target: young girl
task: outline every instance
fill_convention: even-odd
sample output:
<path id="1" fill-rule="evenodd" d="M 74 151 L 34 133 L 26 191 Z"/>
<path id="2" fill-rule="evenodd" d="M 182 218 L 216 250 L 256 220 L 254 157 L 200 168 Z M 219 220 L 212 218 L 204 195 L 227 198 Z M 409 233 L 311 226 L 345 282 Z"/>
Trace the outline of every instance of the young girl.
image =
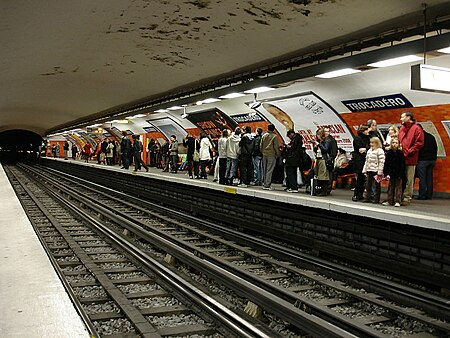
<path id="1" fill-rule="evenodd" d="M 386 152 L 386 159 L 384 169 L 384 174 L 389 181 L 388 194 L 388 200 L 382 204 L 385 205 L 395 205 L 395 207 L 400 207 L 401 200 L 403 191 L 402 190 L 402 178 L 405 172 L 405 158 L 399 142 L 398 138 L 392 137 L 390 145 L 390 149 Z"/>
<path id="2" fill-rule="evenodd" d="M 370 140 L 370 148 L 367 152 L 366 159 L 362 172 L 367 175 L 366 194 L 364 202 L 373 202 L 374 204 L 378 204 L 380 200 L 381 186 L 380 182 L 383 175 L 385 156 L 380 139 L 377 137 L 372 137 Z M 374 192 L 373 201 L 371 198 L 371 194 L 373 190 Z"/>

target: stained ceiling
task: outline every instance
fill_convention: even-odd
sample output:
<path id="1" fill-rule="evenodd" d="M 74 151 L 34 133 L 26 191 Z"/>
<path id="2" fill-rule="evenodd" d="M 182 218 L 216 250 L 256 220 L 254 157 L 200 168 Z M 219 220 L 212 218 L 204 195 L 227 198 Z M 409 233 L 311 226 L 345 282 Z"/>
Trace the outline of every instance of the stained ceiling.
<path id="1" fill-rule="evenodd" d="M 206 82 L 239 69 L 248 68 L 321 43 L 344 37 L 361 36 L 361 31 L 375 26 L 381 31 L 385 22 L 399 22 L 399 28 L 404 17 L 420 11 L 423 0 L 255 0 L 251 1 L 211 0 L 95 0 L 57 0 L 35 1 L 0 1 L 1 18 L 0 23 L 0 84 L 0 131 L 16 128 L 27 129 L 41 134 L 55 126 L 129 102 L 159 94 L 194 83 Z M 429 0 L 428 6 L 443 4 L 447 1 Z"/>

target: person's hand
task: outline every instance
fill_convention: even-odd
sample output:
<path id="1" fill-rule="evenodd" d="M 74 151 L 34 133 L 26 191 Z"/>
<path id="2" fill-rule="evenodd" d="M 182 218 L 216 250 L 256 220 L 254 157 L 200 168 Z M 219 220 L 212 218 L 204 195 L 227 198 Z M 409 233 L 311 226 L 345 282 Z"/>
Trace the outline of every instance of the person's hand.
<path id="1" fill-rule="evenodd" d="M 359 151 L 359 153 L 363 154 L 364 153 L 368 150 L 365 148 L 360 148 Z"/>
<path id="2" fill-rule="evenodd" d="M 388 181 L 390 180 L 390 176 L 388 175 L 384 177 L 386 178 L 385 179 Z"/>

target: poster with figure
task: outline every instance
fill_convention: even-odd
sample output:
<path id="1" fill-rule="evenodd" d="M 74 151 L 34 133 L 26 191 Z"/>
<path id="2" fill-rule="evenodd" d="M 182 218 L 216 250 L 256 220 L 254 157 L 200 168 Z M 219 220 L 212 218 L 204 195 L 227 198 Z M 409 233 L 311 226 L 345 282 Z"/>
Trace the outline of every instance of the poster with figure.
<path id="1" fill-rule="evenodd" d="M 146 121 L 157 130 L 160 131 L 168 140 L 174 134 L 179 142 L 183 142 L 181 141 L 187 136 L 187 132 L 180 124 L 170 117 L 159 118 Z"/>
<path id="2" fill-rule="evenodd" d="M 270 100 L 263 101 L 260 107 L 255 110 L 269 122 L 275 125 L 276 129 L 285 142 L 288 143 L 289 141 L 286 135 L 288 130 L 292 129 L 299 133 L 303 138 L 303 143 L 310 156 L 313 154 L 312 143 L 315 139 L 315 135 L 318 128 L 323 127 L 329 127 L 331 135 L 336 139 L 338 146 L 349 152 L 353 152 L 353 135 L 348 125 L 334 109 L 318 96 L 312 92 L 308 92 L 291 96 Z M 250 106 L 252 102 L 247 103 Z"/>
<path id="3" fill-rule="evenodd" d="M 191 113 L 186 118 L 195 125 L 202 131 L 209 135 L 214 139 L 216 138 L 220 138 L 221 134 L 224 129 L 228 129 L 232 131 L 237 127 L 238 127 L 238 123 L 223 112 L 217 108 Z"/>

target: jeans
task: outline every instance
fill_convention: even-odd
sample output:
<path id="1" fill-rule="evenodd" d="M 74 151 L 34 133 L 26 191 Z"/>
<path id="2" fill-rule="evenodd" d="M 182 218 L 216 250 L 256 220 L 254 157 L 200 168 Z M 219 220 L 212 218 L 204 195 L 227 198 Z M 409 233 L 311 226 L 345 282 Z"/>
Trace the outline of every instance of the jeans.
<path id="1" fill-rule="evenodd" d="M 206 167 L 209 164 L 207 163 L 211 160 L 200 160 L 201 175 L 199 176 L 202 178 L 207 178 Z"/>
<path id="2" fill-rule="evenodd" d="M 188 173 L 189 177 L 192 177 L 193 175 L 193 168 L 194 170 L 194 175 L 197 177 L 199 174 L 199 163 L 193 161 L 193 154 L 188 154 L 187 157 L 186 162 L 187 160 Z"/>
<path id="3" fill-rule="evenodd" d="M 222 184 L 226 184 L 226 180 L 227 164 L 227 158 L 220 158 L 218 159 L 219 165 L 219 183 Z"/>
<path id="4" fill-rule="evenodd" d="M 297 167 L 291 166 L 287 166 L 285 167 L 286 171 L 286 187 L 287 189 L 298 190 L 297 173 Z"/>
<path id="5" fill-rule="evenodd" d="M 258 156 L 254 156 L 252 159 L 253 171 L 253 182 L 257 185 L 263 184 L 262 183 L 263 179 L 262 174 L 262 157 Z"/>
<path id="6" fill-rule="evenodd" d="M 435 160 L 430 160 L 428 161 L 419 161 L 417 167 L 416 166 L 417 175 L 419 179 L 419 199 L 432 199 L 433 193 L 433 171 L 435 164 Z"/>
<path id="7" fill-rule="evenodd" d="M 251 155 L 241 155 L 240 162 L 240 166 L 241 180 L 243 184 L 248 185 L 249 185 L 251 180 L 252 174 L 252 159 Z"/>
<path id="8" fill-rule="evenodd" d="M 175 172 L 175 174 L 178 170 L 178 155 L 170 155 L 171 163 L 172 164 L 171 168 L 171 172 Z"/>
<path id="9" fill-rule="evenodd" d="M 274 157 L 264 156 L 263 159 L 262 163 L 264 182 L 264 187 L 266 188 L 270 188 L 272 180 L 272 175 L 275 168 L 277 159 Z"/>
<path id="10" fill-rule="evenodd" d="M 237 171 L 238 163 L 239 163 L 238 159 L 227 158 L 226 173 L 226 179 L 230 182 L 228 183 L 233 183 L 232 181 L 237 175 Z"/>
<path id="11" fill-rule="evenodd" d="M 415 172 L 416 166 L 414 165 L 406 165 L 406 186 L 404 191 L 403 192 L 403 202 L 408 203 L 410 203 L 411 200 L 413 195 L 414 184 L 415 176 Z"/>

